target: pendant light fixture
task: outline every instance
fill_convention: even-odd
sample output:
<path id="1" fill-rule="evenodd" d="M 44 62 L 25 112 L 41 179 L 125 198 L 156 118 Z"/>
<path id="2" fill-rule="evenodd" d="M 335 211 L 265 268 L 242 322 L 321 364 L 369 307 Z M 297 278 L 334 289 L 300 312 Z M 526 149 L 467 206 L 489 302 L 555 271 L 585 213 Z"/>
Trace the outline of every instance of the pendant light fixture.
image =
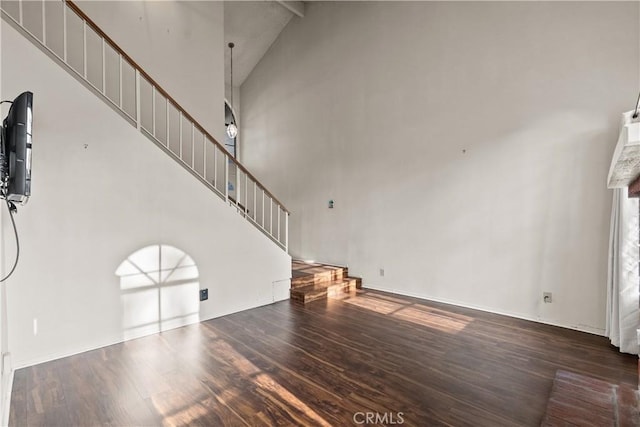
<path id="1" fill-rule="evenodd" d="M 235 122 L 234 123 L 235 119 L 233 111 L 233 94 L 234 90 L 233 85 L 233 52 L 234 44 L 235 43 L 231 42 L 227 44 L 230 49 L 230 79 L 231 87 L 230 104 L 232 112 L 231 113 L 231 121 L 227 125 L 226 132 L 228 137 L 232 139 L 236 138 L 238 134 L 238 128 Z"/>

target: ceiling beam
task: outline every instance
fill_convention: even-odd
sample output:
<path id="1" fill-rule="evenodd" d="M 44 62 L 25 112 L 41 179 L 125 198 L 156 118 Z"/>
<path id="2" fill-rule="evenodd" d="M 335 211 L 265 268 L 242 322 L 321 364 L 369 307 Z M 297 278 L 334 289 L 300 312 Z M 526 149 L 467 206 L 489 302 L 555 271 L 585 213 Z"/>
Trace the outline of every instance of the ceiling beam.
<path id="1" fill-rule="evenodd" d="M 304 17 L 304 12 L 305 8 L 304 1 L 291 1 L 277 0 L 277 4 L 278 3 L 285 8 L 296 15 L 302 18 Z"/>

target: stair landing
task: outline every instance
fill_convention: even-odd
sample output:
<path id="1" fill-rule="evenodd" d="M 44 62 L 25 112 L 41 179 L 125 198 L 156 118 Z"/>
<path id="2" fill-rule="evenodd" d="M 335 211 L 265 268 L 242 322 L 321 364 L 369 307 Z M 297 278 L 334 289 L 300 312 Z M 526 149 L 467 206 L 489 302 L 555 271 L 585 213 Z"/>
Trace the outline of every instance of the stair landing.
<path id="1" fill-rule="evenodd" d="M 361 288 L 361 279 L 349 276 L 347 267 L 338 266 L 316 263 L 310 263 L 298 260 L 292 260 L 292 275 L 290 295 L 292 301 L 296 303 L 303 304 L 319 300 L 324 300 L 353 292 L 357 289 Z"/>

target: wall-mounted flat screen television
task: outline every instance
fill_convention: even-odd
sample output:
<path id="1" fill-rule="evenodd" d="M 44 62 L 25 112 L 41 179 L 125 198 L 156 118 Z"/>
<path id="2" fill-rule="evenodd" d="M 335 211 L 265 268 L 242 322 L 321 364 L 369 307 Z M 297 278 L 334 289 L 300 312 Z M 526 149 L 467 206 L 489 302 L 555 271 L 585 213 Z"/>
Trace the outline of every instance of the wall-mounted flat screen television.
<path id="1" fill-rule="evenodd" d="M 3 122 L 2 132 L 3 136 L 1 146 L 4 162 L 1 168 L 3 183 L 6 183 L 5 196 L 8 201 L 23 204 L 27 202 L 31 194 L 31 164 L 32 142 L 33 102 L 33 94 L 29 92 L 22 92 L 12 103 L 8 113 Z"/>

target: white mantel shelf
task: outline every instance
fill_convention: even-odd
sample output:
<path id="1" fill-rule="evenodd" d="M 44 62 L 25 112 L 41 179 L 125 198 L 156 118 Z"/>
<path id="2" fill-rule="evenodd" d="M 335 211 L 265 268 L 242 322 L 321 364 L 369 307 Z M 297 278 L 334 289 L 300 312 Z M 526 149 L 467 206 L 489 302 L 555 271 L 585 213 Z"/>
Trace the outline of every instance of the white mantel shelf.
<path id="1" fill-rule="evenodd" d="M 640 117 L 633 119 L 632 117 L 633 111 L 623 113 L 622 123 L 617 143 L 612 160 L 608 177 L 608 188 L 622 188 L 626 187 L 636 178 L 640 175 Z"/>

